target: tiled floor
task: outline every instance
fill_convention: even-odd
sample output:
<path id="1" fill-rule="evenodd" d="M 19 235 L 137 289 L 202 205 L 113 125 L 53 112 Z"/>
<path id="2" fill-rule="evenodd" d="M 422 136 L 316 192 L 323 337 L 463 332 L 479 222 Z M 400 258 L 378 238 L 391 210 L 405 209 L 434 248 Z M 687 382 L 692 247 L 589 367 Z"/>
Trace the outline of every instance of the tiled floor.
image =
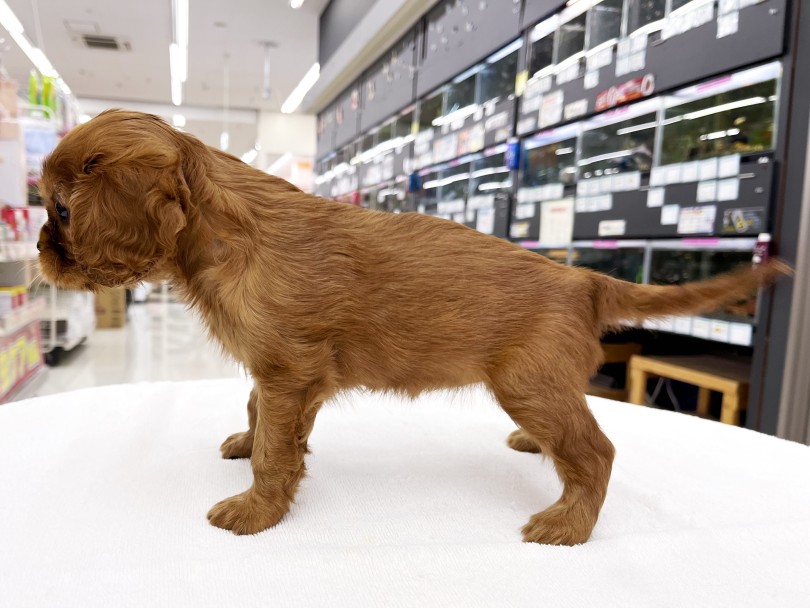
<path id="1" fill-rule="evenodd" d="M 94 386 L 145 381 L 184 380 L 236 377 L 242 375 L 241 369 L 233 362 L 223 357 L 216 346 L 209 341 L 199 321 L 181 304 L 170 302 L 144 303 L 129 306 L 128 321 L 123 329 L 97 329 L 84 344 L 63 355 L 60 364 L 48 369 L 44 382 L 34 393 L 44 395 Z"/>

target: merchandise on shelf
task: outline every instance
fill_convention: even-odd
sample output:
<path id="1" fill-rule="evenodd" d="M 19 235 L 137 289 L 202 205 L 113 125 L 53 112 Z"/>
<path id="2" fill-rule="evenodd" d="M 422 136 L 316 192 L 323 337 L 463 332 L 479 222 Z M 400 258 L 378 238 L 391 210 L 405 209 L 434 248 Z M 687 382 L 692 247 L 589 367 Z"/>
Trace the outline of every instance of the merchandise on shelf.
<path id="1" fill-rule="evenodd" d="M 12 311 L 20 308 L 26 305 L 28 301 L 28 285 L 18 285 L 16 286 L 4 286 L 0 287 L 0 315 L 4 315 Z"/>

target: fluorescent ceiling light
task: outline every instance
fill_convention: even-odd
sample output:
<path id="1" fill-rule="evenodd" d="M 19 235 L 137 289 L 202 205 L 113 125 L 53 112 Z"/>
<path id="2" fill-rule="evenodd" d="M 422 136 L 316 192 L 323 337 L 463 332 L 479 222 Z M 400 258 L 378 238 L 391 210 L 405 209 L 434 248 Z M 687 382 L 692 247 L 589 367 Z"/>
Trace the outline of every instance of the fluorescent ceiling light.
<path id="1" fill-rule="evenodd" d="M 58 74 L 41 49 L 34 47 L 25 35 L 21 33 L 10 31 L 10 34 L 20 48 L 43 76 L 58 77 Z"/>
<path id="2" fill-rule="evenodd" d="M 630 150 L 623 150 L 621 151 L 604 154 L 580 160 L 578 163 L 579 166 L 586 166 L 586 165 L 598 162 L 631 156 L 634 153 Z"/>
<path id="3" fill-rule="evenodd" d="M 305 96 L 318 80 L 320 73 L 320 67 L 319 63 L 314 63 L 299 83 L 290 94 L 283 104 L 281 108 L 282 113 L 291 113 L 295 112 L 302 102 Z"/>
<path id="4" fill-rule="evenodd" d="M 241 158 L 242 162 L 247 164 L 251 164 L 254 160 L 255 161 L 258 155 L 258 151 L 254 148 L 252 148 L 242 155 Z"/>
<path id="5" fill-rule="evenodd" d="M 220 136 L 220 147 L 223 151 L 227 151 L 229 146 L 229 134 L 227 131 L 223 131 Z"/>
<path id="6" fill-rule="evenodd" d="M 478 170 L 471 173 L 471 178 L 475 179 L 491 175 L 502 173 L 508 173 L 511 171 L 505 167 L 494 167 Z"/>
<path id="7" fill-rule="evenodd" d="M 718 113 L 764 103 L 768 100 L 764 97 L 760 96 L 722 104 L 702 110 L 689 113 L 683 115 L 683 119 L 690 120 L 700 118 Z"/>
<path id="8" fill-rule="evenodd" d="M 23 26 L 9 6 L 4 0 L 0 0 L 0 24 L 11 34 L 22 34 L 24 30 Z"/>
<path id="9" fill-rule="evenodd" d="M 267 168 L 266 172 L 271 174 L 275 174 L 281 168 L 286 164 L 292 160 L 292 154 L 288 152 L 284 154 L 275 161 Z"/>
<path id="10" fill-rule="evenodd" d="M 186 123 L 186 117 L 181 114 L 173 114 L 172 118 L 172 122 L 174 126 L 180 128 L 185 127 Z"/>
<path id="11" fill-rule="evenodd" d="M 639 125 L 618 129 L 616 132 L 617 135 L 623 135 L 635 132 L 649 129 L 657 127 L 657 122 L 652 122 L 644 123 Z"/>
<path id="12" fill-rule="evenodd" d="M 476 113 L 479 108 L 479 104 L 474 104 L 457 109 L 444 116 L 437 118 L 432 121 L 432 126 L 440 126 L 464 119 Z"/>
<path id="13" fill-rule="evenodd" d="M 483 183 L 478 185 L 478 190 L 482 191 L 499 190 L 497 189 L 507 188 L 511 187 L 513 181 L 509 180 L 501 182 L 491 182 Z"/>
<path id="14" fill-rule="evenodd" d="M 466 172 L 441 179 L 434 180 L 427 182 L 423 185 L 423 188 L 429 189 L 441 186 L 445 186 L 456 182 L 466 180 L 470 178 L 470 174 Z"/>
<path id="15" fill-rule="evenodd" d="M 305 0 L 290 0 L 290 4 L 291 8 L 295 9 L 299 9 L 303 4 Z"/>
<path id="16" fill-rule="evenodd" d="M 173 4 L 174 8 L 175 30 L 175 42 L 182 48 L 187 48 L 189 39 L 189 0 L 174 0 Z"/>
<path id="17" fill-rule="evenodd" d="M 187 79 L 187 50 L 175 43 L 171 43 L 170 46 L 170 64 L 171 78 L 184 83 Z"/>
<path id="18" fill-rule="evenodd" d="M 171 78 L 171 97 L 173 105 L 180 106 L 182 103 L 182 84 L 177 78 Z"/>

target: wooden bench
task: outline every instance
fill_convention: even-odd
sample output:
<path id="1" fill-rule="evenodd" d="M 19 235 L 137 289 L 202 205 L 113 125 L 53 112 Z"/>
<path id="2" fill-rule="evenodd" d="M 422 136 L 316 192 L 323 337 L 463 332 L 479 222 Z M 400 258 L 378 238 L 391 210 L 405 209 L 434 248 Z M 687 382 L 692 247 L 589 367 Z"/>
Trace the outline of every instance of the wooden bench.
<path id="1" fill-rule="evenodd" d="M 747 408 L 750 382 L 751 367 L 749 361 L 708 356 L 636 356 L 631 357 L 629 366 L 630 384 L 629 402 L 643 406 L 646 401 L 647 380 L 651 377 L 667 378 L 695 385 L 699 388 L 697 410 L 698 415 L 706 417 L 709 413 L 710 392 L 715 391 L 723 394 L 720 422 L 739 426 L 741 412 Z"/>

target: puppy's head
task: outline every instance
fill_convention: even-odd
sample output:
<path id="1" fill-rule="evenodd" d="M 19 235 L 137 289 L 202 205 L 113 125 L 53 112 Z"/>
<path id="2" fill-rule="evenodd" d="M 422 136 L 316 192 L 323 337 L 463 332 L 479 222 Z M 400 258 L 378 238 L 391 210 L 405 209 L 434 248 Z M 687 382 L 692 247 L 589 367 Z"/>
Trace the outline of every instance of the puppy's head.
<path id="1" fill-rule="evenodd" d="M 69 132 L 44 163 L 40 189 L 49 219 L 41 231 L 38 246 L 43 273 L 49 281 L 69 289 L 95 289 L 100 286 L 130 286 L 163 273 L 175 253 L 178 236 L 186 225 L 185 208 L 189 197 L 181 166 L 181 135 L 158 117 L 139 113 L 115 110 L 106 112 Z"/>

